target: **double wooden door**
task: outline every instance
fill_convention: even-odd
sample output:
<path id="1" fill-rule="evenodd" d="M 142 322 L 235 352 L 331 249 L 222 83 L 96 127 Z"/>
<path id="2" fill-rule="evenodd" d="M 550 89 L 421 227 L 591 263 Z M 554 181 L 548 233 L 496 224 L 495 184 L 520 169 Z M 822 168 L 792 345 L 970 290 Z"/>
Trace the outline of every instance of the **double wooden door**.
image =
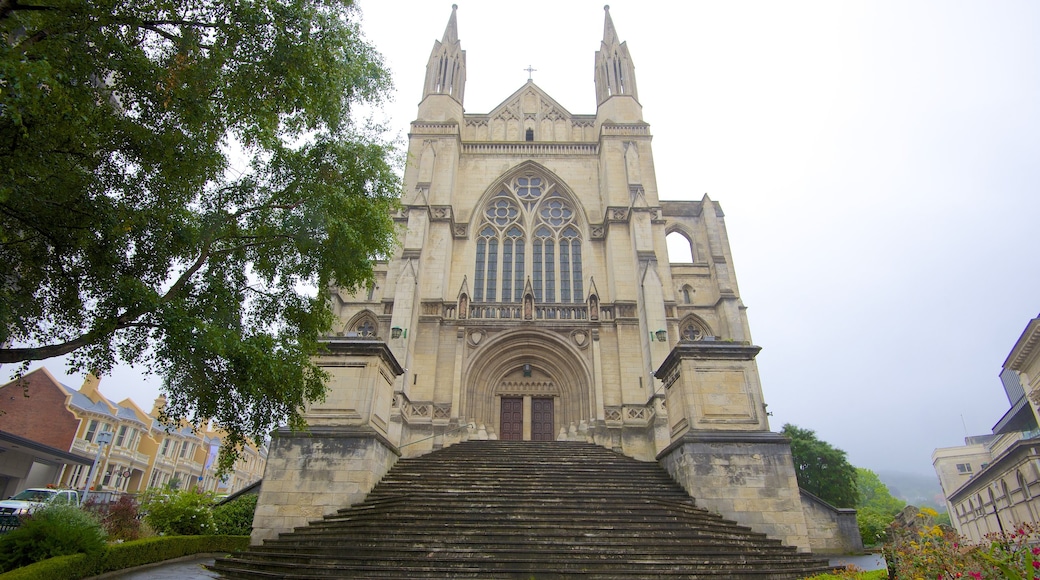
<path id="1" fill-rule="evenodd" d="M 501 440 L 524 440 L 524 426 L 525 422 L 523 397 L 501 397 L 500 434 Z M 531 441 L 554 441 L 554 406 L 552 398 L 531 398 L 531 421 L 530 425 Z"/>

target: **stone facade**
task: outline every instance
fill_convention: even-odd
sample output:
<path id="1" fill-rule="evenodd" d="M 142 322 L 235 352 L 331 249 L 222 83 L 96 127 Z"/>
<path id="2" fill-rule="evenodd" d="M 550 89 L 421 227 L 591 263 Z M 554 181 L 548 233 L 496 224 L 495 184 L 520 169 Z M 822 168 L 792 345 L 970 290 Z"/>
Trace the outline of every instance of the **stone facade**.
<path id="1" fill-rule="evenodd" d="M 1030 321 L 1007 357 L 1000 374 L 1011 408 L 995 426 L 992 434 L 967 437 L 963 446 L 936 449 L 932 454 L 933 465 L 942 486 L 952 523 L 960 534 L 975 542 L 981 542 L 987 534 L 1012 530 L 1018 523 L 1040 521 L 1040 466 L 1036 458 L 1040 453 L 1040 431 L 1037 426 L 1040 419 L 1040 320 L 1039 316 Z"/>
<path id="2" fill-rule="evenodd" d="M 655 176 L 650 127 L 643 119 L 631 54 L 606 13 L 603 38 L 595 62 L 596 113 L 571 114 L 530 79 L 487 114 L 463 111 L 466 66 L 453 9 L 446 31 L 431 51 L 422 101 L 410 130 L 401 209 L 396 216 L 401 247 L 390 260 L 378 264 L 373 285 L 356 290 L 332 288 L 330 302 L 337 320 L 330 355 L 320 359 L 334 376 L 328 400 L 307 410 L 312 430 L 363 429 L 350 437 L 368 437 L 377 477 L 400 455 L 415 456 L 470 438 L 589 441 L 645 461 L 659 461 L 705 506 L 807 551 L 811 546 L 786 439 L 770 432 L 745 309 L 741 303 L 722 208 L 707 196 L 698 201 L 661 201 Z M 307 443 L 284 435 L 275 440 L 269 465 L 256 522 L 255 541 L 359 497 L 336 489 L 340 504 L 301 491 L 296 499 L 264 494 L 289 493 L 310 451 Z M 689 262 L 671 263 L 666 244 L 667 236 L 678 236 L 689 248 Z M 283 501 L 308 507 L 295 519 L 273 520 Z M 321 478 L 332 461 L 321 447 Z"/>

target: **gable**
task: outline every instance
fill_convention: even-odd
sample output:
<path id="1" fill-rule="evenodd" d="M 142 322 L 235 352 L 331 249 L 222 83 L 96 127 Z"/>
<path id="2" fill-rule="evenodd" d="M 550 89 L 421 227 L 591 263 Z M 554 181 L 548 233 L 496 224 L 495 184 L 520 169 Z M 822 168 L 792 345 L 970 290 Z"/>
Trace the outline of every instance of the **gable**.
<path id="1" fill-rule="evenodd" d="M 465 115 L 464 139 L 480 141 L 527 141 L 528 130 L 532 132 L 532 141 L 583 141 L 591 139 L 596 115 L 573 115 L 533 82 L 529 81 L 488 113 L 484 115 Z"/>

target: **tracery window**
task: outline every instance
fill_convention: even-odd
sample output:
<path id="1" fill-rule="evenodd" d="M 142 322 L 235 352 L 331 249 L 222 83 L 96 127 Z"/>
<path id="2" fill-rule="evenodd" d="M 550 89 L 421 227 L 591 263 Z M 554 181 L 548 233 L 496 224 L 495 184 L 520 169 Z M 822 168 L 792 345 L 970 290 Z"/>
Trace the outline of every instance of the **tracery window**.
<path id="1" fill-rule="evenodd" d="M 690 316 L 681 322 L 680 327 L 680 341 L 688 342 L 704 340 L 705 336 L 714 336 L 703 322 L 694 316 Z"/>
<path id="2" fill-rule="evenodd" d="M 524 174 L 505 183 L 484 209 L 482 223 L 477 234 L 473 296 L 474 302 L 521 302 L 529 270 L 535 302 L 584 302 L 582 275 L 582 235 L 572 203 L 555 189 L 549 179 L 533 174 Z"/>
<path id="3" fill-rule="evenodd" d="M 369 317 L 365 316 L 358 320 L 352 327 L 351 332 L 355 332 L 358 337 L 363 337 L 367 338 L 374 337 L 376 333 L 376 323 Z"/>

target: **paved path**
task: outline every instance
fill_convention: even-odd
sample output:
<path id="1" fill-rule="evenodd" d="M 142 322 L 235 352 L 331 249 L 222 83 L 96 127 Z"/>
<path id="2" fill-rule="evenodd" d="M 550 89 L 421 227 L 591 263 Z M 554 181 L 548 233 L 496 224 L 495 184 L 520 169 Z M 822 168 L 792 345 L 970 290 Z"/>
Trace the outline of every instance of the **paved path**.
<path id="1" fill-rule="evenodd" d="M 204 566 L 215 562 L 215 556 L 211 554 L 204 554 L 185 557 L 117 572 L 113 572 L 98 576 L 93 580 L 111 580 L 115 579 L 122 580 L 199 580 L 220 578 L 217 574 L 205 568 Z"/>

